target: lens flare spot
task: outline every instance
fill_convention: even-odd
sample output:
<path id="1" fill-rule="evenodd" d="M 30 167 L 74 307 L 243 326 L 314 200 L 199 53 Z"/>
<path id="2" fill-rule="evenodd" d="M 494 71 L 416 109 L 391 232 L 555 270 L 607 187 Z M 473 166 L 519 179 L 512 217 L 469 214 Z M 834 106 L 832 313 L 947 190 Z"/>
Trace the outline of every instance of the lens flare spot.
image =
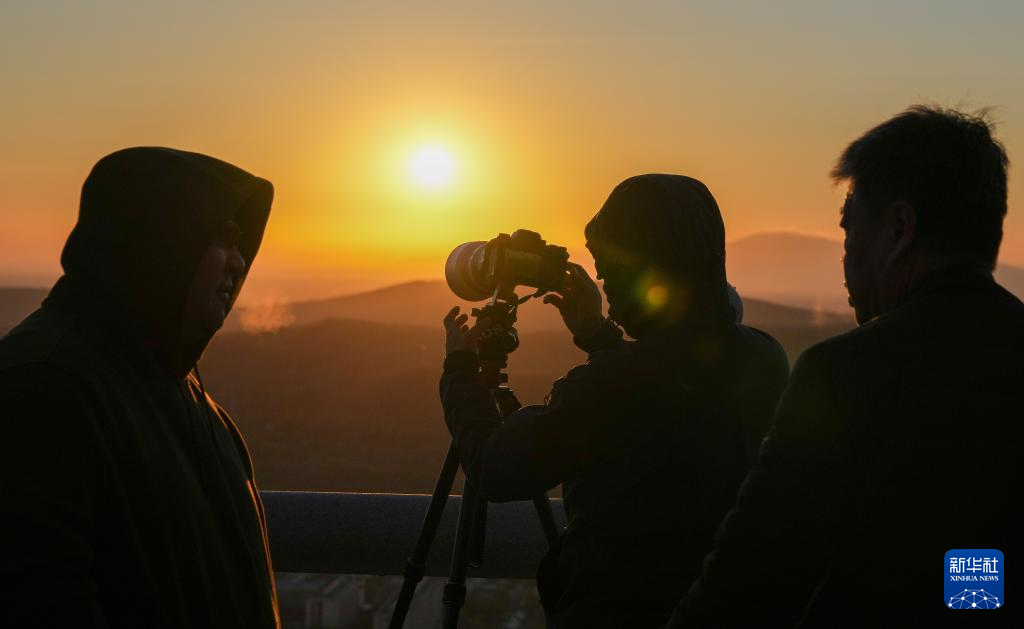
<path id="1" fill-rule="evenodd" d="M 655 310 L 660 309 L 667 304 L 669 295 L 668 290 L 664 285 L 656 283 L 651 285 L 646 291 L 645 298 L 648 306 Z"/>

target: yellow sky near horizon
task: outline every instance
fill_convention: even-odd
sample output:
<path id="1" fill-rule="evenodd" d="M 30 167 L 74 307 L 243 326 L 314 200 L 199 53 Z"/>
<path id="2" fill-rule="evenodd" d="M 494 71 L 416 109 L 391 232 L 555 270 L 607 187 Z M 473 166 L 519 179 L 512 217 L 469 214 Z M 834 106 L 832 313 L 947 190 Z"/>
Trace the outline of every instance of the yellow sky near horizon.
<path id="1" fill-rule="evenodd" d="M 277 193 L 270 225 L 250 283 L 253 290 L 289 296 L 323 295 L 441 274 L 444 257 L 455 244 L 525 227 L 582 253 L 582 227 L 618 181 L 641 172 L 681 172 L 704 180 L 720 202 L 730 239 L 780 229 L 838 238 L 838 207 L 843 194 L 826 176 L 836 156 L 856 135 L 914 102 L 992 107 L 1011 160 L 1024 145 L 1024 45 L 1018 36 L 1024 10 L 1013 2 L 960 3 L 916 2 L 819 3 L 666 2 L 466 3 L 177 2 L 5 3 L 0 9 L 0 76 L 5 92 L 0 108 L 0 221 L 0 280 L 56 277 L 60 247 L 74 221 L 80 184 L 98 157 L 124 146 L 157 144 L 210 153 L 274 181 Z M 448 187 L 425 189 L 408 172 L 410 158 L 425 145 L 445 146 L 457 166 Z M 1024 266 L 1024 220 L 1013 204 L 1024 192 L 1011 164 L 1010 204 L 1002 260 Z"/>

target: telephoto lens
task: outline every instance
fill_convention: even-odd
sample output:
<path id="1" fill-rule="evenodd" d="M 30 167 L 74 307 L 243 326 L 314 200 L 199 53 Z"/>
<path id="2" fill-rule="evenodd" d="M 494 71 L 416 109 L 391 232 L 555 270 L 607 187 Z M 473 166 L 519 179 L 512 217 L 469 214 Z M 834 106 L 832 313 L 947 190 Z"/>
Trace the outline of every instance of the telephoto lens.
<path id="1" fill-rule="evenodd" d="M 445 276 L 450 289 L 459 297 L 467 301 L 480 301 L 492 297 L 499 287 L 510 290 L 519 285 L 533 287 L 541 291 L 558 290 L 562 287 L 567 269 L 569 255 L 564 247 L 547 244 L 538 233 L 520 229 L 511 234 L 501 234 L 489 241 L 472 241 L 457 246 L 448 257 L 445 267 Z"/>
<path id="2" fill-rule="evenodd" d="M 473 241 L 461 244 L 453 250 L 446 261 L 445 270 L 445 276 L 449 287 L 455 295 L 467 301 L 478 301 L 486 299 L 492 295 L 495 288 L 489 281 L 483 270 L 485 253 L 487 243 L 483 241 Z"/>

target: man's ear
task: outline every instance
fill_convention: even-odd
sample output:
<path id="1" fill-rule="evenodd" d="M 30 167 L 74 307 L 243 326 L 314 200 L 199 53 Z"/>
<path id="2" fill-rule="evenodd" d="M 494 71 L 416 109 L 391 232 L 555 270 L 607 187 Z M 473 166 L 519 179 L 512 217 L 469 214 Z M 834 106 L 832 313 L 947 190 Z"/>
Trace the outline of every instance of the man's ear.
<path id="1" fill-rule="evenodd" d="M 904 257 L 912 251 L 917 242 L 918 219 L 916 209 L 908 203 L 899 200 L 891 205 L 887 229 L 891 247 L 890 259 L 896 259 Z"/>

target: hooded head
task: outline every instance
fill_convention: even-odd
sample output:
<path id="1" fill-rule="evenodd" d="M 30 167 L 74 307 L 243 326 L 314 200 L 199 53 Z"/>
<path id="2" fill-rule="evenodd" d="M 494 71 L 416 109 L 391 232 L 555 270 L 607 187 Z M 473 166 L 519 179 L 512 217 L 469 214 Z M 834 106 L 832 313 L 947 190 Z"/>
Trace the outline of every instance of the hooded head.
<path id="1" fill-rule="evenodd" d="M 729 301 L 726 279 L 724 225 L 717 203 L 705 185 L 698 180 L 678 175 L 648 174 L 627 179 L 615 188 L 601 209 L 586 227 L 587 246 L 594 257 L 599 278 L 603 280 L 611 317 L 620 323 L 632 337 L 637 338 L 650 329 L 690 322 L 728 323 L 736 320 L 736 314 Z"/>
<path id="2" fill-rule="evenodd" d="M 186 311 L 195 278 L 211 244 L 224 236 L 227 225 L 237 224 L 237 233 L 229 235 L 242 259 L 225 299 L 225 314 L 236 299 L 245 276 L 259 248 L 273 196 L 273 185 L 232 165 L 201 154 L 156 147 L 139 147 L 120 150 L 98 161 L 83 185 L 78 221 L 68 239 L 60 259 L 65 273 L 52 293 L 50 300 L 82 309 L 133 334 L 169 361 L 168 368 L 197 360 L 215 330 L 200 339 L 183 340 Z"/>

